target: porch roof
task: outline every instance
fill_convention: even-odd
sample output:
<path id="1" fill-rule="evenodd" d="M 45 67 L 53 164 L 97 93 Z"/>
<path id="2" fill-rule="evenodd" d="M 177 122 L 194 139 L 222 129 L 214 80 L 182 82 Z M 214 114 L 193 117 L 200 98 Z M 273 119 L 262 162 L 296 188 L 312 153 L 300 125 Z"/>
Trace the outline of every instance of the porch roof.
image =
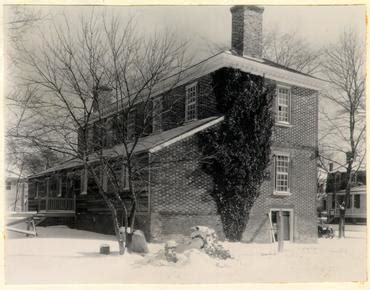
<path id="1" fill-rule="evenodd" d="M 190 122 L 178 127 L 155 134 L 140 138 L 133 151 L 133 153 L 149 152 L 152 153 L 156 152 L 170 145 L 194 134 L 198 132 L 206 129 L 222 121 L 224 117 L 216 116 Z M 74 168 L 83 166 L 83 161 L 79 159 L 74 158 L 46 170 L 30 176 L 27 178 L 34 178 L 49 174 L 66 169 Z M 125 155 L 125 150 L 124 145 L 120 144 L 103 151 L 104 156 L 113 158 Z M 89 156 L 90 162 L 95 162 L 98 158 L 95 153 Z M 133 144 L 128 143 L 128 150 L 131 150 Z"/>

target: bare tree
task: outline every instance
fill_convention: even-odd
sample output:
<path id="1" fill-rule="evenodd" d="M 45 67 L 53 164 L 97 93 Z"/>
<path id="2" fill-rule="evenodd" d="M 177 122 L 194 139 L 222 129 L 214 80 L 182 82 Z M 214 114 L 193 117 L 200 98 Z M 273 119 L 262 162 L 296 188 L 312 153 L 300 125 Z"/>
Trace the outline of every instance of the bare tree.
<path id="1" fill-rule="evenodd" d="M 305 40 L 300 38 L 294 33 L 281 33 L 276 28 L 268 31 L 264 34 L 263 45 L 263 56 L 267 59 L 284 66 L 309 74 L 317 73 L 320 67 L 320 62 L 319 62 L 321 54 L 319 50 L 313 49 Z"/>
<path id="2" fill-rule="evenodd" d="M 322 151 L 322 157 L 333 162 L 346 169 L 346 183 L 344 204 L 340 204 L 341 211 L 339 229 L 339 237 L 344 236 L 344 231 L 345 213 L 350 197 L 352 176 L 357 173 L 364 163 L 365 157 L 365 123 L 364 116 L 365 72 L 365 65 L 363 41 L 360 40 L 354 31 L 344 31 L 337 43 L 332 45 L 325 50 L 325 59 L 323 63 L 324 73 L 332 85 L 332 89 L 325 96 L 337 109 L 333 116 L 328 113 L 324 113 L 323 118 L 327 121 L 326 134 L 323 134 Z M 328 153 L 340 153 L 347 158 L 345 162 L 340 162 L 336 159 L 328 157 Z"/>
<path id="3" fill-rule="evenodd" d="M 136 185 L 141 173 L 146 170 L 136 152 L 140 139 L 149 129 L 153 112 L 153 96 L 165 87 L 169 91 L 181 78 L 182 67 L 188 62 L 185 54 L 186 42 L 177 40 L 175 33 L 159 32 L 151 36 L 141 37 L 136 30 L 132 19 L 123 24 L 118 17 L 98 17 L 94 12 L 86 18 L 82 18 L 79 27 L 73 26 L 65 16 L 62 24 L 54 23 L 50 34 L 42 34 L 37 50 L 23 47 L 21 60 L 24 67 L 23 84 L 38 88 L 38 94 L 26 103 L 28 119 L 37 118 L 39 123 L 25 126 L 15 136 L 30 140 L 39 146 L 69 156 L 82 164 L 84 175 L 84 191 L 86 191 L 88 178 L 92 176 L 100 195 L 111 212 L 113 226 L 119 244 L 120 254 L 124 254 L 124 242 L 120 233 L 121 228 L 125 227 L 126 239 L 130 237 L 128 227 L 133 231 L 140 190 Z M 139 107 L 142 113 L 142 125 L 132 128 L 132 122 Z M 124 167 L 127 182 L 122 181 Z M 117 172 L 117 165 L 122 171 Z"/>

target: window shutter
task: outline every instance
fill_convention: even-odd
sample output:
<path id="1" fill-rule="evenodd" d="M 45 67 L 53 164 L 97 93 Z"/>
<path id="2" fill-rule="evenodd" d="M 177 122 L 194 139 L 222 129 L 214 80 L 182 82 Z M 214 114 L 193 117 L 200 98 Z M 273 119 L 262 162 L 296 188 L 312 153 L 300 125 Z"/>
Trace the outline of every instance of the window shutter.
<path id="1" fill-rule="evenodd" d="M 277 164 L 276 159 L 276 155 L 273 155 L 272 161 L 273 159 L 272 166 L 272 176 L 273 192 L 277 191 L 276 190 L 276 166 Z"/>
<path id="2" fill-rule="evenodd" d="M 288 192 L 291 192 L 293 177 L 293 159 L 291 155 L 289 157 L 289 162 L 288 179 Z"/>
<path id="3" fill-rule="evenodd" d="M 275 122 L 275 123 L 278 122 L 278 103 L 277 99 L 278 93 L 278 89 L 276 86 L 275 93 L 273 99 L 273 114 Z"/>

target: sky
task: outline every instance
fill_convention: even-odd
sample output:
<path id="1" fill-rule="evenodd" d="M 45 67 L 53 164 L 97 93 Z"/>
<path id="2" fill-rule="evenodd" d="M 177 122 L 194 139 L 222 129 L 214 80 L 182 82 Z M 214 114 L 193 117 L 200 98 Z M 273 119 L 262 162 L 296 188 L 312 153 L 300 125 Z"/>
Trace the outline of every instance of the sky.
<path id="1" fill-rule="evenodd" d="M 177 33 L 179 37 L 189 40 L 192 44 L 192 48 L 198 51 L 200 57 L 207 55 L 212 44 L 229 47 L 231 35 L 231 19 L 230 6 L 113 6 L 97 6 L 93 9 L 99 13 L 105 10 L 109 13 L 113 13 L 123 19 L 127 19 L 131 16 L 135 17 L 138 28 L 143 32 L 149 32 L 168 28 Z M 366 7 L 362 5 L 345 6 L 265 6 L 263 24 L 264 32 L 276 27 L 280 31 L 294 33 L 303 38 L 315 48 L 322 47 L 336 40 L 343 30 L 351 28 L 364 36 L 365 30 L 365 19 Z M 82 15 L 87 16 L 92 6 L 32 6 L 55 18 L 54 16 L 65 12 L 69 20 L 76 21 Z"/>
<path id="2" fill-rule="evenodd" d="M 78 21 L 81 16 L 87 17 L 93 8 L 96 13 L 114 14 L 124 20 L 134 16 L 139 33 L 151 33 L 158 30 L 169 29 L 177 34 L 179 38 L 189 40 L 191 52 L 195 52 L 195 60 L 200 60 L 212 54 L 211 48 L 215 45 L 219 47 L 230 48 L 231 38 L 231 19 L 230 6 L 107 6 L 27 6 L 33 9 L 39 10 L 53 20 L 60 20 L 63 12 L 71 22 L 78 25 Z M 344 30 L 353 29 L 364 38 L 365 34 L 365 19 L 366 7 L 362 5 L 332 6 L 264 6 L 263 30 L 266 32 L 274 28 L 282 32 L 293 33 L 307 41 L 314 48 L 322 48 L 336 41 Z M 36 39 L 35 30 L 30 30 L 26 36 L 32 41 Z M 49 21 L 41 25 L 41 30 L 47 30 L 50 26 Z M 5 8 L 5 17 L 10 15 Z M 33 45 L 38 42 L 33 41 Z"/>

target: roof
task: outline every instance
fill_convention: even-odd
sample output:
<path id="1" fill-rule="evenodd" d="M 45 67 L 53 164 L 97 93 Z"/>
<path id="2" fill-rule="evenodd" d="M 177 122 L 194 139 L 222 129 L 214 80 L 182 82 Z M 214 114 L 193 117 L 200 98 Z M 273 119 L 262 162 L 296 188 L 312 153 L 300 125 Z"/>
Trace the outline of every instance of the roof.
<path id="1" fill-rule="evenodd" d="M 154 153 L 174 143 L 191 136 L 216 124 L 222 121 L 224 117 L 216 116 L 190 122 L 175 128 L 155 134 L 140 138 L 133 151 L 134 153 L 147 152 Z M 65 169 L 84 166 L 82 160 L 78 159 L 71 159 L 59 165 L 36 174 L 29 176 L 29 178 L 34 178 L 58 171 Z M 103 154 L 108 157 L 115 157 L 122 156 L 126 153 L 123 145 L 119 144 L 111 148 L 104 150 Z M 97 160 L 96 155 L 90 155 L 90 162 L 93 162 Z M 128 149 L 132 148 L 132 144 L 128 143 Z"/>
<path id="2" fill-rule="evenodd" d="M 366 185 L 358 185 L 351 187 L 351 193 L 356 194 L 366 194 Z M 336 192 L 337 195 L 341 195 L 345 194 L 345 190 L 344 189 Z M 334 193 L 329 193 L 332 194 Z"/>
<path id="3" fill-rule="evenodd" d="M 362 162 L 354 161 L 352 165 L 353 170 L 364 171 L 366 170 L 366 166 L 365 162 Z M 339 165 L 334 168 L 333 169 L 333 170 L 328 173 L 334 173 L 339 172 L 343 173 L 347 172 L 347 164 L 343 164 L 345 165 Z"/>
<path id="4" fill-rule="evenodd" d="M 235 69 L 239 69 L 244 72 L 262 76 L 268 79 L 274 80 L 281 83 L 298 86 L 319 91 L 329 84 L 322 80 L 312 76 L 284 66 L 278 64 L 269 60 L 237 55 L 229 51 L 225 51 L 214 55 L 195 64 L 179 72 L 164 79 L 153 88 L 151 88 L 152 92 L 151 95 L 153 98 L 175 87 L 183 85 L 201 77 L 225 67 L 230 67 Z M 102 110 L 102 115 L 107 116 L 110 114 L 117 112 L 117 103 L 115 102 Z M 121 102 L 118 109 L 122 109 L 126 104 Z M 94 122 L 94 117 L 92 117 L 90 122 Z M 142 95 L 146 95 L 144 91 Z"/>

